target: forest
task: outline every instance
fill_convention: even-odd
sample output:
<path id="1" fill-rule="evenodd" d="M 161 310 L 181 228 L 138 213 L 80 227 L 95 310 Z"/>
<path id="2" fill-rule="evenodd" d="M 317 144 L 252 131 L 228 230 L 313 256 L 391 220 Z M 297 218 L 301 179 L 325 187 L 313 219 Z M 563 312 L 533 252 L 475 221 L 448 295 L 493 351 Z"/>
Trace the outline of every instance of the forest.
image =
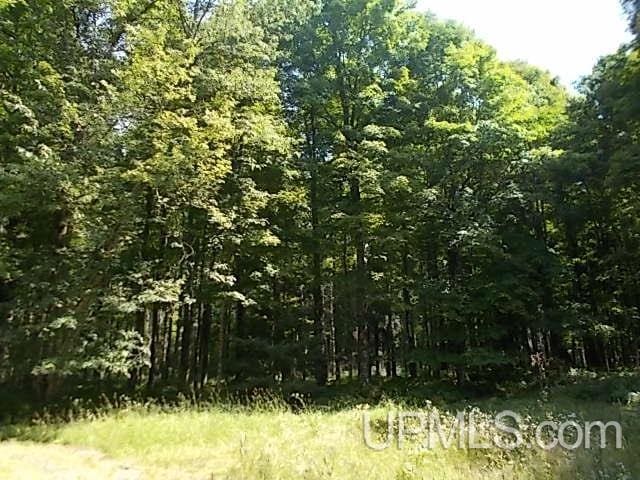
<path id="1" fill-rule="evenodd" d="M 553 73 L 522 61 L 507 61 L 463 24 L 441 19 L 406 0 L 0 0 L 0 478 L 23 480 L 117 479 L 410 480 L 463 479 L 632 480 L 640 475 L 640 313 L 640 0 L 622 0 L 631 40 L 599 61 L 573 89 Z M 530 434 L 538 421 L 568 421 L 580 436 L 578 420 L 617 421 L 622 444 L 600 450 L 564 448 L 421 449 L 418 443 L 379 452 L 366 447 L 368 415 L 375 435 L 384 433 L 385 413 L 410 408 L 423 409 L 456 426 L 455 408 L 478 417 L 484 429 L 498 410 L 521 411 L 520 426 Z M 603 427 L 600 440 L 613 439 Z M 387 432 L 405 430 L 389 423 Z"/>
<path id="2" fill-rule="evenodd" d="M 640 367 L 640 51 L 636 40 L 601 60 L 573 92 L 551 73 L 522 62 L 506 62 L 467 28 L 420 11 L 401 0 L 1 0 L 0 5 L 0 386 L 48 400 L 81 386 L 130 392 L 203 391 L 211 385 L 313 383 L 322 386 L 353 381 L 366 385 L 382 380 L 441 381 L 487 393 L 503 383 L 522 381 L 543 385 L 549 378 L 576 369 L 610 372 Z M 626 1 L 630 30 L 640 34 L 638 1 Z"/>

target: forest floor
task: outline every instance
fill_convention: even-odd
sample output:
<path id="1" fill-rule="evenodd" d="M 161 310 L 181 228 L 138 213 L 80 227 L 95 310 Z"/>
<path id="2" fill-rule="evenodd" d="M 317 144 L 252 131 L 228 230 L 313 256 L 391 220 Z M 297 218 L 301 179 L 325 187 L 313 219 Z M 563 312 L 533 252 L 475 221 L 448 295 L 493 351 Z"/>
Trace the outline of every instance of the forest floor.
<path id="1" fill-rule="evenodd" d="M 594 384 L 534 393 L 508 398 L 487 398 L 478 401 L 466 400 L 438 406 L 426 401 L 409 404 L 386 400 L 370 405 L 364 403 L 330 407 L 310 407 L 295 413 L 285 405 L 259 404 L 249 406 L 163 407 L 131 404 L 99 413 L 87 413 L 72 421 L 58 422 L 47 420 L 0 426 L 0 478 L 4 480 L 42 479 L 53 480 L 107 479 L 120 480 L 198 479 L 359 480 L 366 478 L 380 480 L 447 479 L 559 479 L 628 480 L 640 478 L 640 406 L 606 398 L 616 393 L 614 384 L 604 383 L 599 386 Z M 422 443 L 426 437 L 408 435 L 405 445 L 398 445 L 398 413 L 418 411 L 437 413 L 444 426 L 451 426 L 457 412 L 462 409 L 473 414 L 481 439 L 493 438 L 492 420 L 497 412 L 509 409 L 523 416 L 519 426 L 527 441 L 535 425 L 544 420 L 583 422 L 589 420 L 615 421 L 621 424 L 623 436 L 622 449 L 615 448 L 613 436 L 609 435 L 606 448 L 550 449 L 520 447 L 510 450 L 494 447 L 480 450 L 454 444 L 448 449 L 437 443 L 428 449 Z M 373 442 L 378 446 L 386 439 L 389 413 L 392 417 L 391 428 L 392 446 L 380 451 L 367 447 L 364 436 L 365 414 L 369 416 Z M 406 423 L 407 432 L 419 425 Z"/>

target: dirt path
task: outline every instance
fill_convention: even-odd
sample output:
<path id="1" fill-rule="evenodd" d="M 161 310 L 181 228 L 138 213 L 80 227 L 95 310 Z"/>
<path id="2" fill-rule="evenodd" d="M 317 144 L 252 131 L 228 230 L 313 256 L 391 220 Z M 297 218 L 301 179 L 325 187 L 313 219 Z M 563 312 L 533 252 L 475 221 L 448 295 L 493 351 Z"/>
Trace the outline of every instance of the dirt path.
<path id="1" fill-rule="evenodd" d="M 0 479 L 7 480 L 141 480 L 145 478 L 141 469 L 127 462 L 117 461 L 108 457 L 99 451 L 88 449 L 58 445 L 16 442 L 0 442 Z"/>

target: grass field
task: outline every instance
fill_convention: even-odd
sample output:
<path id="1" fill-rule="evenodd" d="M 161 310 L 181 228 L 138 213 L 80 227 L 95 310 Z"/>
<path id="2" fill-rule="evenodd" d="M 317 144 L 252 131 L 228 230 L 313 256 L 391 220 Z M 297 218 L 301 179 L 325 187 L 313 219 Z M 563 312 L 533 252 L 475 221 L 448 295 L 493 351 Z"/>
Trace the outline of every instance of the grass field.
<path id="1" fill-rule="evenodd" d="M 472 407 L 468 401 L 437 408 L 427 403 L 410 406 L 384 401 L 374 406 L 362 404 L 339 408 L 310 408 L 294 413 L 283 404 L 267 402 L 248 407 L 233 406 L 175 407 L 169 409 L 132 403 L 95 414 L 85 413 L 70 421 L 58 422 L 44 418 L 29 423 L 5 426 L 0 429 L 0 478 L 9 480 L 36 479 L 234 479 L 422 479 L 640 479 L 640 458 L 637 454 L 640 437 L 640 412 L 637 407 L 597 399 L 589 400 L 551 393 L 507 399 L 485 399 Z M 561 419 L 619 421 L 623 429 L 623 448 L 615 449 L 611 440 L 606 449 L 550 450 L 522 448 L 506 450 L 496 448 L 481 450 L 437 445 L 428 450 L 414 436 L 400 449 L 396 443 L 386 450 L 376 451 L 366 446 L 363 435 L 363 413 L 368 412 L 376 442 L 387 434 L 387 413 L 418 408 L 441 415 L 444 425 L 453 420 L 453 413 L 461 408 L 474 409 L 480 428 L 489 425 L 494 413 L 508 408 L 523 415 L 522 431 L 531 433 L 531 426 L 545 419 Z"/>

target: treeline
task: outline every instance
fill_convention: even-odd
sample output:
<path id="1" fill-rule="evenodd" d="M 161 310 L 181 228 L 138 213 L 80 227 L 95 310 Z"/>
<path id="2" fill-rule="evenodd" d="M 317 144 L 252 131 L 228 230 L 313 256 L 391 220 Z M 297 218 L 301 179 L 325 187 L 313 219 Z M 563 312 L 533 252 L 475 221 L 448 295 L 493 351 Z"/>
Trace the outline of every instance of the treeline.
<path id="1" fill-rule="evenodd" d="M 494 50 L 460 26 L 414 10 L 400 0 L 0 0 L 0 383 L 15 386 L 37 384 L 50 395 L 63 382 L 128 382 L 132 388 L 171 385 L 198 389 L 212 381 L 315 379 L 320 384 L 351 376 L 367 382 L 372 375 L 454 379 L 459 383 L 542 377 L 549 368 L 611 368 L 640 366 L 640 51 L 634 43 L 601 61 L 572 96 L 550 74 L 521 62 L 500 62 Z M 633 28 L 637 24 L 633 1 L 627 3 Z"/>

